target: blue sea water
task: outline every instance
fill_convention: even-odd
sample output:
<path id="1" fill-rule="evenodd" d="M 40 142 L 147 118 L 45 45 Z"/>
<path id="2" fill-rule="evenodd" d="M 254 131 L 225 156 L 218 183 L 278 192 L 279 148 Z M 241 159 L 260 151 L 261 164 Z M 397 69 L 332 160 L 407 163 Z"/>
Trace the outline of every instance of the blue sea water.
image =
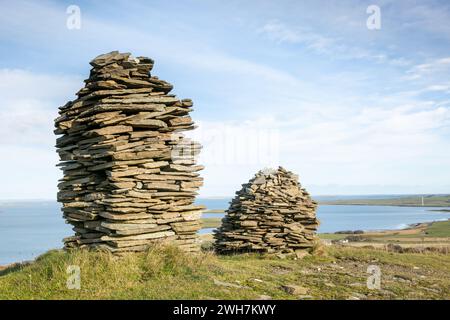
<path id="1" fill-rule="evenodd" d="M 376 206 L 348 205 L 320 205 L 317 210 L 317 216 L 320 221 L 318 232 L 323 233 L 330 233 L 345 230 L 385 230 L 406 228 L 410 224 L 433 221 L 443 221 L 450 218 L 450 212 L 435 212 L 429 210 L 440 209 L 445 209 L 447 208 L 417 207 Z M 227 208 L 229 199 L 206 199 L 203 203 L 201 199 L 197 202 L 206 205 L 209 209 L 209 205 L 218 209 L 222 204 L 222 208 Z M 204 213 L 202 217 L 209 218 L 216 218 L 223 217 L 225 214 L 213 213 Z"/>
<path id="2" fill-rule="evenodd" d="M 42 201 L 29 201 L 25 202 L 13 202 L 0 204 L 0 265 L 32 259 L 50 249 L 58 248 L 62 248 L 62 239 L 73 233 L 70 226 L 66 224 L 60 211 L 60 205 L 56 202 L 50 201 L 46 202 Z"/>
<path id="3" fill-rule="evenodd" d="M 49 250 L 62 247 L 62 239 L 72 234 L 71 227 L 65 223 L 61 213 L 59 204 L 52 201 L 28 201 L 24 202 L 8 202 L 0 203 L 0 265 L 32 259 Z M 401 229 L 413 223 L 444 220 L 450 219 L 450 213 L 428 211 L 434 208 L 410 207 L 366 206 L 351 206 L 343 205 L 339 206 L 331 205 L 327 206 L 323 205 L 318 208 L 317 215 L 321 223 L 318 232 L 332 232 L 344 230 L 359 230 Z M 221 199 L 198 199 L 196 203 L 205 205 L 209 209 L 227 209 L 230 198 Z M 224 214 L 206 213 L 204 217 L 220 217 Z M 201 230 L 201 234 L 211 232 L 212 228 Z"/>

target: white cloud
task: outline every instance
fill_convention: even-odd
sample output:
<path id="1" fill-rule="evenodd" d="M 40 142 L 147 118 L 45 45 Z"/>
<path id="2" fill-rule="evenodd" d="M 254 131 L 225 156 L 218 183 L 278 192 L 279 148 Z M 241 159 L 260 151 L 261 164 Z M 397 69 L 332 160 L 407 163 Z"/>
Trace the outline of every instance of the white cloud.
<path id="1" fill-rule="evenodd" d="M 275 20 L 273 20 L 266 23 L 260 30 L 260 32 L 265 33 L 270 39 L 280 43 L 285 42 L 294 43 L 298 43 L 303 40 L 299 33 L 299 32 L 293 30 L 289 28 L 285 25 Z"/>
<path id="2" fill-rule="evenodd" d="M 450 93 L 450 84 L 434 84 L 436 85 L 432 85 L 428 86 L 425 90 L 427 91 L 436 92 L 445 92 Z"/>
<path id="3" fill-rule="evenodd" d="M 277 20 L 270 20 L 261 27 L 258 32 L 266 35 L 269 39 L 278 43 L 300 44 L 314 52 L 321 55 L 326 55 L 334 59 L 350 60 L 353 59 L 363 59 L 379 63 L 388 63 L 397 66 L 406 66 L 410 64 L 410 60 L 403 58 L 393 58 L 389 57 L 383 52 L 365 48 L 351 43 L 353 38 L 350 34 L 347 38 L 326 35 L 322 32 L 315 31 L 309 28 L 304 28 L 297 26 L 292 26 Z"/>
<path id="4" fill-rule="evenodd" d="M 450 26 L 448 22 L 450 19 L 449 7 L 441 3 L 414 4 L 412 5 L 407 1 L 403 2 L 400 2 L 400 9 L 398 12 L 398 18 L 401 19 L 403 26 L 410 32 L 417 32 L 417 30 L 428 33 L 434 37 L 438 37 L 448 41 L 450 38 Z"/>
<path id="5" fill-rule="evenodd" d="M 2 150 L 0 161 L 0 174 L 2 181 L 0 188 L 0 199 L 16 200 L 27 199 L 48 199 L 55 200 L 56 196 L 58 179 L 62 176 L 60 170 L 55 167 L 58 161 L 58 157 L 54 148 L 46 147 L 48 148 L 37 147 L 32 145 L 28 146 L 16 144 L 18 145 L 1 146 Z"/>
<path id="6" fill-rule="evenodd" d="M 58 107 L 64 104 L 70 99 L 75 97 L 74 93 L 78 91 L 82 83 L 80 77 L 74 76 L 64 76 L 41 74 L 36 74 L 28 71 L 16 69 L 0 69 L 0 95 L 2 98 L 2 106 L 0 110 L 0 119 L 2 119 L 2 125 L 0 128 L 0 142 L 2 146 L 7 145 L 27 144 L 42 145 L 48 146 L 50 141 L 54 142 L 53 129 L 53 121 L 57 116 Z"/>
<path id="7" fill-rule="evenodd" d="M 57 156 L 54 146 L 56 138 L 53 133 L 53 121 L 57 116 L 58 107 L 74 96 L 75 92 L 79 89 L 81 81 L 79 77 L 62 76 L 41 74 L 36 74 L 28 71 L 3 69 L 0 72 L 0 97 L 2 97 L 2 104 L 0 110 L 0 118 L 2 122 L 0 129 L 0 146 L 1 150 L 0 165 L 0 175 L 3 181 L 0 187 L 0 198 L 4 199 L 45 198 L 56 198 L 56 185 L 60 172 L 55 166 L 57 162 Z"/>
<path id="8" fill-rule="evenodd" d="M 429 61 L 429 62 L 416 65 L 410 69 L 406 72 L 407 74 L 406 78 L 410 80 L 433 77 L 434 78 L 444 74 L 448 80 L 448 73 L 450 69 L 450 57 L 446 57 L 444 58 L 440 58 Z"/>
<path id="9" fill-rule="evenodd" d="M 450 173 L 438 169 L 449 165 L 450 153 L 450 141 L 444 138 L 450 125 L 450 110 L 446 108 L 414 105 L 388 108 L 375 107 L 365 108 L 344 117 L 335 116 L 331 118 L 310 122 L 300 116 L 286 120 L 277 117 L 252 119 L 250 127 L 275 132 L 277 136 L 277 153 L 270 155 L 277 159 L 273 162 L 267 161 L 268 166 L 282 165 L 300 174 L 301 182 L 306 186 L 314 186 L 314 191 L 320 194 L 329 193 L 328 185 L 335 185 L 335 193 L 346 192 L 341 186 L 348 186 L 347 191 L 355 189 L 357 185 L 361 186 L 361 191 L 380 193 L 391 191 L 401 193 L 402 185 L 406 188 L 404 192 L 415 189 L 423 191 L 428 188 L 428 192 L 443 192 L 450 177 Z M 259 163 L 227 163 L 206 163 L 205 188 L 201 193 L 206 196 L 231 195 L 236 188 L 236 181 L 242 183 L 255 172 L 266 165 Z M 221 140 L 203 141 L 205 154 L 222 150 L 228 145 L 230 151 L 235 150 L 231 145 L 237 141 L 223 133 Z M 212 130 L 226 126 L 232 131 L 241 125 L 208 122 L 201 125 Z M 226 157 L 226 150 L 222 155 Z"/>

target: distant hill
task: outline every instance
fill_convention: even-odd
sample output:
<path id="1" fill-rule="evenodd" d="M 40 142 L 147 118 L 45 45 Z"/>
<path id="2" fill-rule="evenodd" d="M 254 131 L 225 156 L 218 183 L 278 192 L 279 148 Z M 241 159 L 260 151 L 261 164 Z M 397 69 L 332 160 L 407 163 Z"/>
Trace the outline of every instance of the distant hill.
<path id="1" fill-rule="evenodd" d="M 319 205 L 369 205 L 392 206 L 411 206 L 418 207 L 422 206 L 427 207 L 450 207 L 450 195 L 417 195 L 413 196 L 399 196 L 396 198 L 391 197 L 384 199 L 378 198 L 374 199 L 367 198 L 369 199 L 357 198 L 359 199 L 331 200 L 319 200 Z"/>

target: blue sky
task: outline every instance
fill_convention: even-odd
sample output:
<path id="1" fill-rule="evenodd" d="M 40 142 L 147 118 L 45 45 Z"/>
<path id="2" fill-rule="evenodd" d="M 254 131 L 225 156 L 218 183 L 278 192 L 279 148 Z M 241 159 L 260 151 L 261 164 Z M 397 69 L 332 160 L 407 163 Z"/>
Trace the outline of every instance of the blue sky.
<path id="1" fill-rule="evenodd" d="M 201 191 L 201 196 L 230 196 L 261 167 L 280 164 L 299 174 L 302 184 L 316 194 L 450 193 L 450 4 L 446 1 L 194 1 L 187 1 L 57 1 L 1 1 L 0 22 L 0 146 L 2 151 L 0 159 L 0 199 L 55 198 L 57 180 L 62 174 L 54 167 L 58 160 L 54 149 L 53 122 L 59 106 L 72 99 L 89 73 L 89 61 L 99 54 L 115 50 L 151 57 L 156 61 L 153 74 L 174 84 L 174 92 L 181 98 L 193 98 L 195 105 L 194 119 L 199 123 L 199 131 L 192 134 L 205 145 L 202 161 L 207 167 L 204 171 L 205 185 Z M 81 29 L 71 31 L 66 27 L 67 7 L 73 4 L 81 9 Z M 381 11 L 381 30 L 369 30 L 366 25 L 368 5 L 378 5 Z M 256 145 L 263 149 L 264 156 L 237 160 L 236 150 L 244 150 L 250 156 L 260 151 L 252 149 Z"/>

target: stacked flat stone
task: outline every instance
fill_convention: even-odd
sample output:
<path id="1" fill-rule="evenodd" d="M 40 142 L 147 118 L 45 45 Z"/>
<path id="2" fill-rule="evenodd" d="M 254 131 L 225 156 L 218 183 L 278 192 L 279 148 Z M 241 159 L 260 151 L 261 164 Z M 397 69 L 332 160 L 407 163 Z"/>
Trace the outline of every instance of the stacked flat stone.
<path id="1" fill-rule="evenodd" d="M 102 248 L 118 253 L 126 251 L 144 251 L 155 241 L 168 241 L 188 251 L 198 251 L 197 231 L 202 227 L 199 221 L 203 207 L 194 204 L 198 189 L 202 184 L 202 179 L 197 172 L 204 167 L 195 164 L 195 156 L 200 152 L 200 145 L 184 137 L 181 131 L 193 129 L 194 123 L 188 114 L 192 111 L 192 101 L 188 99 L 180 100 L 170 93 L 172 85 L 149 74 L 154 64 L 151 59 L 144 57 L 133 58 L 130 54 L 115 51 L 99 56 L 91 61 L 92 69 L 84 87 L 77 94 L 78 98 L 60 107 L 59 116 L 55 121 L 55 133 L 62 136 L 58 138 L 56 145 L 64 175 L 59 184 L 58 201 L 62 203 L 62 210 L 66 221 L 72 225 L 76 235 L 65 239 L 65 247 L 89 247 Z"/>
<path id="2" fill-rule="evenodd" d="M 298 176 L 280 167 L 276 170 L 268 169 L 259 172 L 247 183 L 242 185 L 242 189 L 236 193 L 236 197 L 232 200 L 220 227 L 215 233 L 215 249 L 220 253 L 245 252 L 255 252 L 286 255 L 293 254 L 299 254 L 309 251 L 315 242 L 315 233 L 319 224 L 315 214 L 317 203 L 313 201 L 308 193 L 298 182 Z"/>

